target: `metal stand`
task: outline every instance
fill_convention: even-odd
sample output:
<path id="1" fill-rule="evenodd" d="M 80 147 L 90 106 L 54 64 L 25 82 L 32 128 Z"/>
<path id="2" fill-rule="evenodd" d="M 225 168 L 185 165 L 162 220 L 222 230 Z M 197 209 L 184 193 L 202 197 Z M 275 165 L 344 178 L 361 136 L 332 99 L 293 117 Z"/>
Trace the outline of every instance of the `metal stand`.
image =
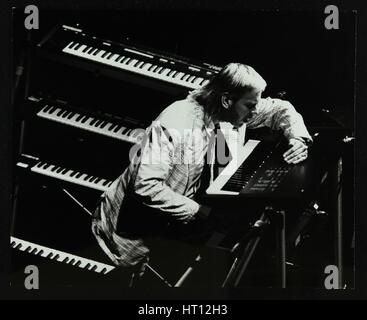
<path id="1" fill-rule="evenodd" d="M 248 234 L 243 238 L 232 248 L 231 253 L 235 252 L 235 257 L 231 267 L 223 282 L 222 287 L 238 286 L 264 233 L 265 229 L 270 224 L 275 227 L 277 246 L 277 257 L 278 255 L 277 263 L 281 279 L 280 284 L 281 288 L 286 288 L 286 248 L 285 225 L 285 212 L 273 210 L 271 207 L 267 207 L 259 220 L 255 222 Z"/>
<path id="2" fill-rule="evenodd" d="M 194 270 L 194 266 L 190 266 L 180 278 L 176 283 L 174 286 L 175 287 L 181 287 L 182 285 Z M 201 257 L 200 253 L 196 258 L 194 262 L 196 264 L 200 262 L 202 258 Z"/>
<path id="3" fill-rule="evenodd" d="M 29 91 L 31 72 L 31 31 L 28 31 L 27 36 L 25 49 L 22 53 L 19 64 L 16 68 L 14 86 L 12 92 L 12 104 L 14 108 L 17 104 L 16 98 L 19 90 L 19 85 L 25 69 L 25 76 L 26 76 L 23 95 L 23 101 L 27 98 Z M 15 186 L 13 191 L 12 208 L 12 214 L 10 224 L 10 235 L 14 235 L 15 225 L 16 221 L 16 217 L 18 206 L 19 182 L 19 177 L 17 174 L 15 177 Z M 26 125 L 25 123 L 25 119 L 22 119 L 20 126 L 19 141 L 18 151 L 16 155 L 18 157 L 22 154 L 24 146 L 25 129 Z"/>
<path id="4" fill-rule="evenodd" d="M 280 281 L 280 287 L 282 288 L 286 288 L 286 246 L 285 223 L 285 211 L 282 210 L 278 211 L 274 211 L 275 217 L 272 218 L 277 220 L 275 221 L 276 225 L 276 234 L 278 262 L 277 265 L 278 265 L 280 276 L 281 274 Z"/>
<path id="5" fill-rule="evenodd" d="M 270 207 L 267 207 L 259 220 L 255 222 L 248 234 L 243 238 L 232 248 L 231 252 L 236 252 L 236 255 L 230 269 L 223 282 L 222 287 L 238 286 L 260 241 L 264 234 L 266 228 L 270 225 L 274 226 L 277 246 L 277 264 L 280 275 L 280 288 L 286 288 L 286 247 L 285 224 L 285 212 L 274 210 Z"/>
<path id="6" fill-rule="evenodd" d="M 234 287 L 237 287 L 244 274 L 253 255 L 262 236 L 258 236 L 253 239 L 249 241 L 245 248 L 243 252 L 242 257 L 235 257 L 234 261 L 226 278 L 222 285 L 223 289 L 225 287 L 231 286 L 232 283 Z"/>
<path id="7" fill-rule="evenodd" d="M 343 233 L 342 198 L 342 188 L 341 184 L 342 164 L 342 158 L 339 158 L 337 162 L 331 167 L 330 172 L 331 203 L 331 211 L 333 215 L 334 225 L 334 236 L 335 264 L 338 269 L 338 289 L 342 289 L 344 287 L 343 268 Z"/>

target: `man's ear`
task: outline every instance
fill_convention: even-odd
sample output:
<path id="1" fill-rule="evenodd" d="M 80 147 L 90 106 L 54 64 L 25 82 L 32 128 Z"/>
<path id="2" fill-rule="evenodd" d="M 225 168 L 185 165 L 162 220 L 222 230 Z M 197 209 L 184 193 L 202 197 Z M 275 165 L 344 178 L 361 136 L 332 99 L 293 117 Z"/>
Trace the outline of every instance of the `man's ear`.
<path id="1" fill-rule="evenodd" d="M 232 104 L 232 100 L 233 99 L 229 98 L 228 94 L 223 94 L 221 98 L 221 102 L 223 107 L 226 109 L 228 109 Z"/>

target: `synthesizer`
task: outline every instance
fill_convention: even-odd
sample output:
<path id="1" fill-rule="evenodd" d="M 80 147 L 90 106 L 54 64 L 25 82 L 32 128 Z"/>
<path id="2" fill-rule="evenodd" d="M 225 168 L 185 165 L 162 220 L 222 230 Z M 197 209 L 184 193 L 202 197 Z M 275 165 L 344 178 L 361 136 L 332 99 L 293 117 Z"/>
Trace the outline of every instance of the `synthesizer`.
<path id="1" fill-rule="evenodd" d="M 22 154 L 21 158 L 16 164 L 17 167 L 32 173 L 35 174 L 52 178 L 58 181 L 65 182 L 81 186 L 87 188 L 103 192 L 106 191 L 113 181 L 107 179 L 83 172 L 79 170 L 69 168 L 49 162 L 27 154 Z"/>
<path id="2" fill-rule="evenodd" d="M 198 63 L 194 62 L 189 59 L 172 54 L 163 53 L 156 50 L 140 46 L 117 42 L 107 39 L 102 39 L 82 29 L 67 25 L 62 25 L 53 29 L 38 45 L 40 54 L 48 58 L 54 59 L 86 69 L 99 72 L 105 75 L 161 89 L 178 88 L 185 91 L 198 88 L 208 83 L 209 79 L 219 72 L 221 68 L 207 63 Z"/>
<path id="3" fill-rule="evenodd" d="M 130 117 L 119 117 L 108 114 L 93 114 L 84 109 L 74 107 L 67 103 L 62 103 L 48 99 L 31 96 L 27 100 L 35 104 L 36 112 L 36 116 L 41 119 L 56 122 L 63 125 L 68 126 L 104 136 L 132 144 L 140 142 L 145 133 L 145 129 L 142 128 L 143 124 L 139 121 Z"/>
<path id="4" fill-rule="evenodd" d="M 62 251 L 40 245 L 14 237 L 11 237 L 10 244 L 13 249 L 28 253 L 36 256 L 51 260 L 56 261 L 60 263 L 73 266 L 82 269 L 105 275 L 115 269 L 115 267 L 104 263 L 99 262 Z"/>
<path id="5" fill-rule="evenodd" d="M 284 199 L 285 198 L 301 198 L 305 196 L 307 192 L 311 190 L 312 185 L 318 185 L 325 179 L 322 175 L 325 170 L 325 160 L 320 152 L 320 147 L 318 139 L 315 139 L 314 145 L 309 149 L 309 154 L 308 159 L 298 164 L 287 164 L 284 160 L 282 155 L 288 148 L 287 144 L 281 141 L 275 142 L 271 142 L 249 139 L 246 143 L 241 154 L 238 158 L 231 161 L 220 173 L 206 191 L 206 196 L 236 196 L 272 198 Z"/>

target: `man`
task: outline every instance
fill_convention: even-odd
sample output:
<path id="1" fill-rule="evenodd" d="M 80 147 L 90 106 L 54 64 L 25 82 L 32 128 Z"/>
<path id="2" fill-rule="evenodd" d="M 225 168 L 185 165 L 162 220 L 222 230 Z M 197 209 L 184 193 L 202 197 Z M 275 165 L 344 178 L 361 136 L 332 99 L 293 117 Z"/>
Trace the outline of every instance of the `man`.
<path id="1" fill-rule="evenodd" d="M 92 229 L 101 247 L 115 264 L 121 266 L 141 266 L 148 261 L 149 249 L 144 240 L 146 236 L 165 235 L 176 225 L 189 225 L 202 217 L 210 215 L 211 208 L 201 205 L 195 199 L 195 195 L 199 189 L 206 155 L 213 153 L 211 138 L 216 127 L 226 130 L 235 142 L 228 141 L 231 153 L 241 150 L 246 128 L 255 128 L 266 126 L 276 130 L 281 130 L 289 142 L 289 150 L 284 153 L 284 160 L 289 163 L 299 163 L 307 158 L 307 146 L 311 139 L 301 116 L 288 101 L 260 97 L 266 86 L 264 79 L 251 67 L 238 63 L 230 63 L 206 85 L 190 93 L 186 99 L 174 102 L 163 111 L 147 130 L 147 135 L 131 159 L 131 164 L 103 195 L 93 218 Z"/>

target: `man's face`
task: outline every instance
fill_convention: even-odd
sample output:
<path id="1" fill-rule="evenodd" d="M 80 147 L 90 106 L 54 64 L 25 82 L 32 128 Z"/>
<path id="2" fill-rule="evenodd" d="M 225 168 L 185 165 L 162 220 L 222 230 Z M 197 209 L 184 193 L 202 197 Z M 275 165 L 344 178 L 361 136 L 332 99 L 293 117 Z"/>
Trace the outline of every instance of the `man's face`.
<path id="1" fill-rule="evenodd" d="M 256 90 L 252 90 L 248 92 L 247 92 L 240 97 L 239 99 L 235 100 L 233 105 L 232 107 L 238 116 L 240 121 L 245 121 L 245 122 L 249 120 L 256 114 L 256 110 L 255 108 L 261 98 L 262 91 Z"/>

